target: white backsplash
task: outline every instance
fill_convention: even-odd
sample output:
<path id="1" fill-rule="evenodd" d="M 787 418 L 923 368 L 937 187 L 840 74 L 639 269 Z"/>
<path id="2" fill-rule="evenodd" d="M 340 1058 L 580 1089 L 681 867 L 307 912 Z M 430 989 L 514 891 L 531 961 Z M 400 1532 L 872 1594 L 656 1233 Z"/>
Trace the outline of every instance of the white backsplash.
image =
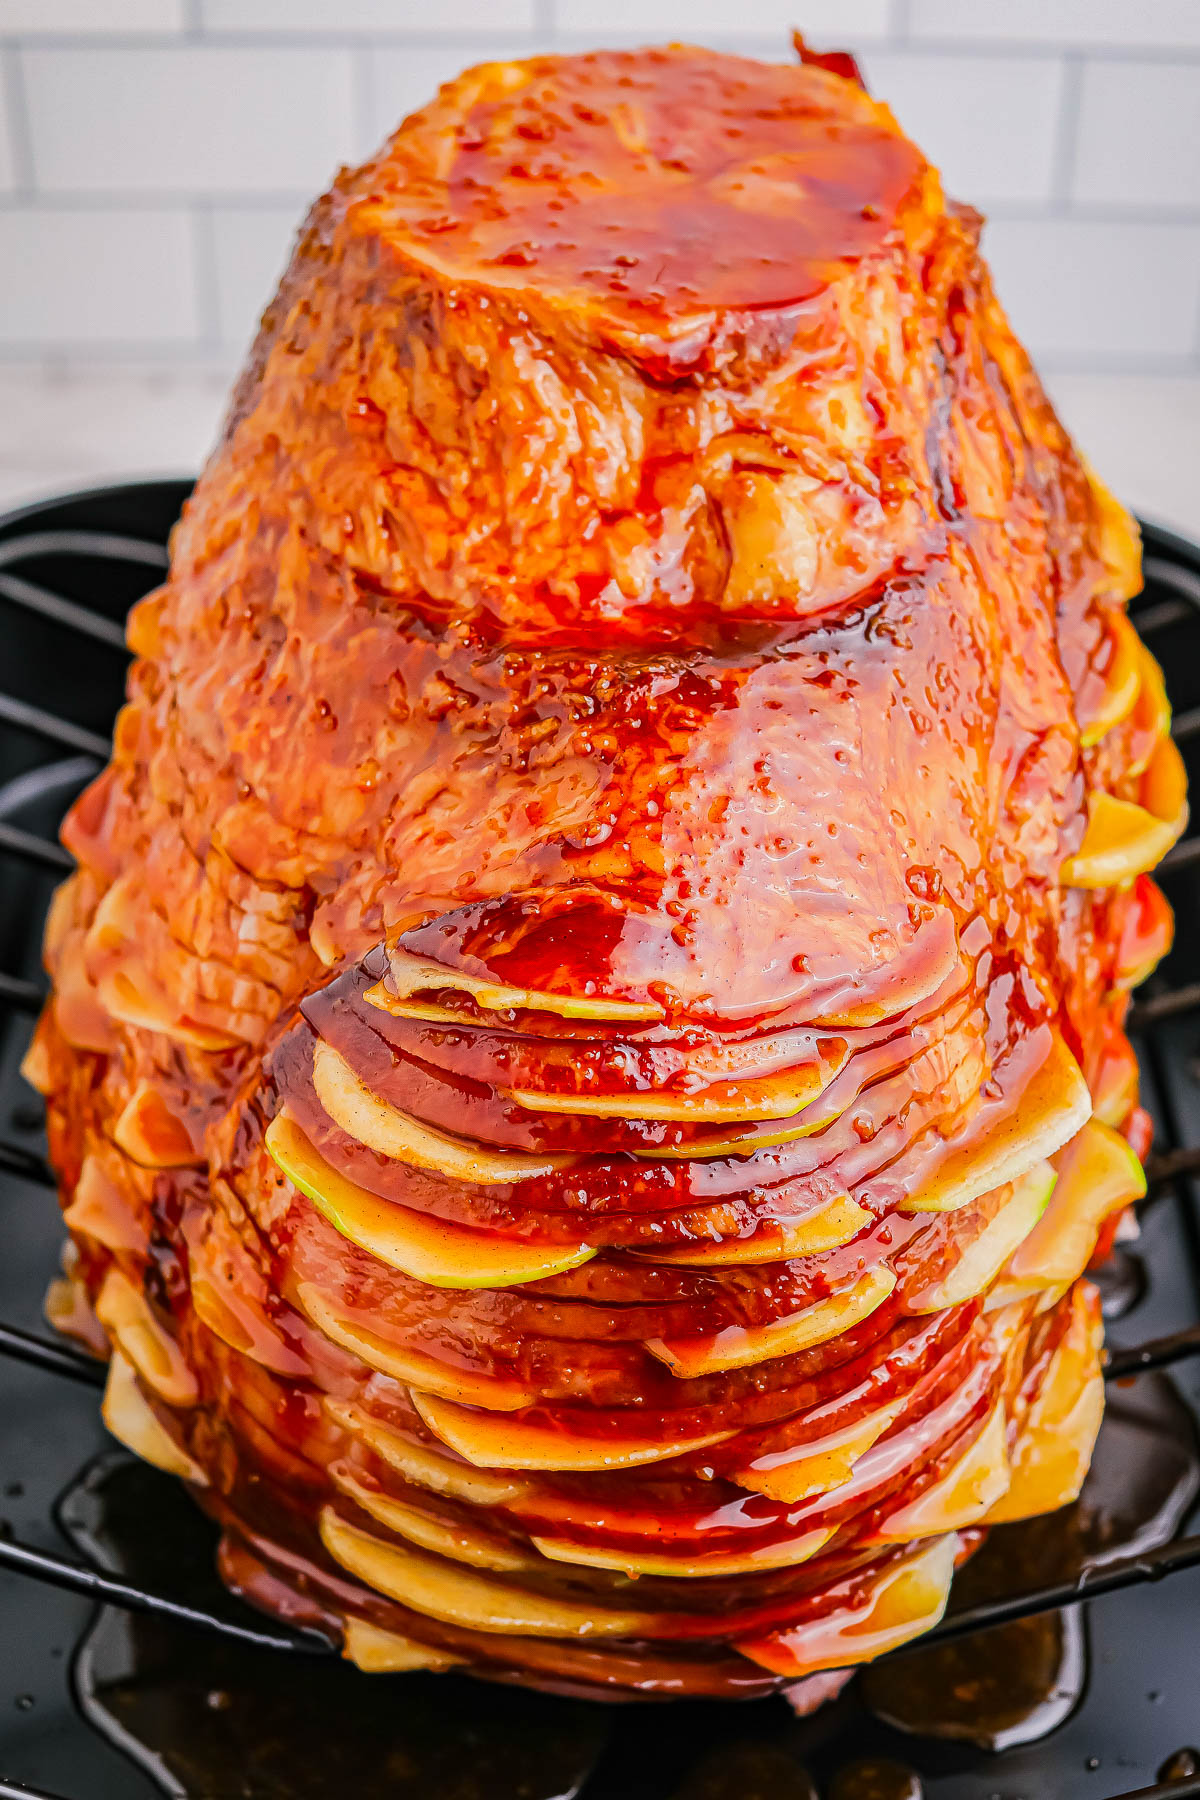
<path id="1" fill-rule="evenodd" d="M 472 60 L 549 48 L 688 37 L 759 55 L 785 57 L 793 22 L 819 45 L 855 48 L 871 83 L 942 169 L 948 189 L 988 211 L 987 247 L 1016 326 L 1047 371 L 1200 375 L 1200 0 L 435 0 L 27 0 L 0 0 L 0 360 L 66 366 L 131 363 L 220 368 L 236 363 L 275 281 L 306 203 L 342 160 L 358 159 L 444 79 Z"/>

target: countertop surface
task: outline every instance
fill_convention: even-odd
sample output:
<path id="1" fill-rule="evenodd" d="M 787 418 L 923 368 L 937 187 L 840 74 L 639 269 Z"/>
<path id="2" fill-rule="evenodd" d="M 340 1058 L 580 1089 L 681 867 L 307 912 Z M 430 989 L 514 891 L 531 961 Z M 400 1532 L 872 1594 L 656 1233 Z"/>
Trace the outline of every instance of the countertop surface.
<path id="1" fill-rule="evenodd" d="M 68 490 L 129 478 L 195 474 L 214 440 L 233 375 L 229 368 L 47 370 L 14 364 L 0 369 L 0 510 Z M 1096 470 L 1119 497 L 1141 515 L 1200 538 L 1200 376 L 1065 374 L 1047 378 L 1047 385 L 1068 427 Z"/>

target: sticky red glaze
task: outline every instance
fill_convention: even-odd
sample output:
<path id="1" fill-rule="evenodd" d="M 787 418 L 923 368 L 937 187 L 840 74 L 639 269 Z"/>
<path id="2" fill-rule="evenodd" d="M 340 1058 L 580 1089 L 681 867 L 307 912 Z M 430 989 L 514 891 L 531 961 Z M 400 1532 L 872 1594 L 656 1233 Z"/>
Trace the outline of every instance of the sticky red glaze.
<path id="1" fill-rule="evenodd" d="M 54 993 L 34 1050 L 64 1195 L 92 1195 L 73 1269 L 80 1308 L 117 1266 L 194 1374 L 197 1405 L 169 1407 L 142 1382 L 156 1416 L 206 1472 L 230 1582 L 270 1609 L 335 1631 L 346 1617 L 373 1620 L 489 1674 L 583 1692 L 757 1694 L 779 1685 L 735 1645 L 860 1603 L 898 1555 L 870 1541 L 888 1511 L 938 1481 L 1004 1400 L 1016 1434 L 1073 1316 L 1073 1296 L 996 1334 L 977 1294 L 931 1319 L 911 1314 L 921 1289 L 951 1273 L 1009 1196 L 1003 1182 L 949 1213 L 904 1210 L 953 1158 L 1030 1127 L 1026 1100 L 1059 1037 L 1137 1149 L 1146 1147 L 1123 1034 L 1129 982 L 1170 941 L 1170 917 L 1148 878 L 1107 894 L 1061 884 L 1098 789 L 1132 797 L 1161 725 L 1149 701 L 1085 749 L 1123 665 L 1119 610 L 1138 585 L 1136 534 L 1077 458 L 992 295 L 975 215 L 944 200 L 936 175 L 840 61 L 810 57 L 793 69 L 678 48 L 492 65 L 463 75 L 315 205 L 238 387 L 222 438 L 174 535 L 169 582 L 133 614 L 134 666 L 110 765 L 73 809 L 64 834 L 81 867 L 56 900 L 46 939 Z M 334 1565 L 316 1530 L 321 1507 L 387 1537 L 336 1485 L 346 1470 L 454 1530 L 485 1525 L 526 1554 L 539 1529 L 591 1546 L 773 1547 L 822 1522 L 834 1533 L 811 1563 L 765 1573 L 625 1577 L 544 1560 L 511 1576 L 520 1593 L 650 1609 L 635 1636 L 590 1645 L 450 1625 L 377 1595 Z M 646 1440 L 675 1453 L 647 1467 L 519 1474 L 490 1506 L 409 1481 L 369 1445 L 362 1420 L 457 1465 L 422 1422 L 405 1382 L 365 1363 L 313 1323 L 306 1306 L 504 1404 L 515 1422 L 571 1443 Z M 430 1287 L 349 1243 L 266 1156 L 263 1129 L 284 1103 L 331 1165 L 386 1201 L 520 1245 L 588 1245 L 593 1259 L 524 1286 Z M 726 1124 L 563 1116 L 505 1093 L 692 1096 L 753 1066 L 752 1078 L 823 1069 L 809 1136 L 771 1146 L 772 1120 L 719 1151 Z M 316 1038 L 339 1050 L 371 1097 L 475 1152 L 564 1156 L 538 1177 L 469 1180 L 373 1152 L 328 1114 L 312 1086 Z M 768 1329 L 888 1267 L 898 1280 L 879 1308 L 811 1347 L 684 1379 L 647 1345 Z M 843 1487 L 792 1506 L 738 1486 L 746 1464 L 846 1428 L 894 1400 L 899 1410 Z M 789 1260 L 697 1269 L 654 1260 L 655 1249 L 753 1239 L 849 1196 L 865 1214 L 841 1245 Z M 432 960 L 423 1021 L 370 1007 L 412 957 Z M 654 1015 L 617 1021 L 564 1016 L 558 999 L 632 1003 Z M 454 983 L 481 979 L 534 993 L 498 1010 Z"/>

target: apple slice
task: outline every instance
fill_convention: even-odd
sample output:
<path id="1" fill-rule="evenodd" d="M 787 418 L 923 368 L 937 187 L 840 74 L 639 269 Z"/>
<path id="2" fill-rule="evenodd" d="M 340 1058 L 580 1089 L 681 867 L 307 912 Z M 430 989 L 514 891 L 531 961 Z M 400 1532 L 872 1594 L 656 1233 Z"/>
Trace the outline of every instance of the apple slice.
<path id="1" fill-rule="evenodd" d="M 917 1314 L 932 1314 L 974 1299 L 988 1290 L 1011 1255 L 1023 1243 L 1045 1212 L 1056 1182 L 1056 1170 L 1044 1159 L 1010 1185 L 1011 1196 L 965 1249 L 955 1267 L 941 1280 L 904 1297 L 907 1311 Z"/>
<path id="2" fill-rule="evenodd" d="M 817 1255 L 843 1246 L 873 1221 L 873 1215 L 846 1195 L 839 1195 L 800 1220 L 769 1220 L 748 1237 L 690 1244 L 675 1250 L 634 1251 L 637 1258 L 662 1265 L 703 1268 L 763 1264 Z"/>
<path id="3" fill-rule="evenodd" d="M 834 1527 L 806 1532 L 789 1541 L 771 1544 L 756 1551 L 711 1552 L 693 1559 L 633 1552 L 615 1548 L 593 1548 L 569 1541 L 537 1536 L 531 1540 L 543 1556 L 557 1562 L 624 1572 L 632 1577 L 643 1575 L 672 1578 L 698 1578 L 756 1573 L 799 1566 L 813 1557 L 834 1534 Z"/>
<path id="4" fill-rule="evenodd" d="M 521 1551 L 498 1534 L 483 1532 L 462 1523 L 451 1524 L 364 1483 L 344 1464 L 335 1464 L 329 1470 L 335 1486 L 371 1517 L 398 1535 L 436 1554 L 475 1566 L 502 1572 L 527 1572 L 538 1569 L 538 1558 Z"/>
<path id="5" fill-rule="evenodd" d="M 1142 681 L 1139 637 L 1125 612 L 1117 609 L 1110 620 L 1111 657 L 1104 679 L 1103 694 L 1094 714 L 1086 723 L 1080 721 L 1080 744 L 1084 749 L 1094 747 L 1116 725 L 1129 715 L 1137 701 Z"/>
<path id="6" fill-rule="evenodd" d="M 733 1428 L 664 1442 L 661 1438 L 603 1437 L 477 1412 L 414 1388 L 411 1399 L 425 1424 L 435 1436 L 468 1461 L 483 1469 L 504 1468 L 572 1472 L 616 1469 L 653 1463 L 711 1447 L 736 1435 Z"/>
<path id="7" fill-rule="evenodd" d="M 901 1204 L 904 1212 L 953 1211 L 969 1204 L 995 1188 L 1020 1177 L 1067 1142 L 1091 1114 L 1091 1095 L 1080 1067 L 1061 1037 L 1055 1032 L 1048 1056 L 1021 1092 L 1012 1109 L 983 1138 L 950 1153 L 924 1188 Z"/>
<path id="8" fill-rule="evenodd" d="M 784 1503 L 795 1503 L 837 1488 L 851 1478 L 856 1462 L 888 1431 L 905 1404 L 900 1399 L 864 1415 L 845 1427 L 820 1438 L 764 1455 L 732 1473 L 731 1479 L 738 1485 Z"/>
<path id="9" fill-rule="evenodd" d="M 69 1229 L 82 1233 L 114 1252 L 124 1252 L 145 1258 L 149 1249 L 149 1233 L 116 1183 L 107 1173 L 99 1156 L 93 1153 L 84 1157 L 71 1202 L 62 1216 Z"/>
<path id="10" fill-rule="evenodd" d="M 420 1644 L 415 1640 L 355 1618 L 347 1618 L 344 1625 L 342 1655 L 366 1673 L 393 1673 L 423 1670 L 438 1672 L 463 1663 L 464 1659 L 451 1653 Z"/>
<path id="11" fill-rule="evenodd" d="M 596 1255 L 596 1250 L 585 1243 L 558 1245 L 531 1244 L 435 1218 L 379 1197 L 333 1168 L 314 1146 L 285 1108 L 268 1126 L 264 1146 L 285 1175 L 344 1237 L 386 1264 L 429 1285 L 451 1289 L 499 1288 L 538 1280 L 576 1268 Z"/>
<path id="12" fill-rule="evenodd" d="M 693 1093 L 616 1093 L 594 1094 L 544 1093 L 529 1089 L 500 1090 L 504 1097 L 527 1110 L 622 1120 L 658 1120 L 700 1123 L 745 1122 L 791 1118 L 817 1098 L 846 1064 L 849 1049 L 843 1043 L 839 1057 L 769 1076 L 719 1082 Z"/>
<path id="13" fill-rule="evenodd" d="M 645 1347 L 682 1379 L 735 1370 L 801 1351 L 836 1337 L 860 1323 L 886 1300 L 896 1286 L 896 1275 L 882 1263 L 866 1271 L 852 1286 L 800 1311 L 760 1327 L 733 1326 L 715 1334 L 671 1340 L 649 1340 Z"/>
<path id="14" fill-rule="evenodd" d="M 1160 741 L 1143 774 L 1139 804 L 1098 789 L 1088 796 L 1088 824 L 1079 850 L 1063 864 L 1059 877 L 1064 886 L 1092 889 L 1123 885 L 1155 866 L 1181 835 L 1187 823 L 1186 773 L 1178 748 L 1169 737 Z"/>
<path id="15" fill-rule="evenodd" d="M 1088 1120 L 1058 1158 L 1058 1178 L 1044 1215 L 1008 1260 L 989 1299 L 991 1304 L 1001 1305 L 1055 1288 L 1066 1288 L 1082 1274 L 1092 1256 L 1103 1221 L 1110 1213 L 1146 1193 L 1145 1172 L 1125 1138 L 1096 1118 Z"/>
<path id="16" fill-rule="evenodd" d="M 137 1083 L 112 1129 L 113 1139 L 131 1160 L 146 1169 L 169 1169 L 204 1163 L 204 1156 L 193 1141 L 185 1121 L 172 1111 L 154 1082 L 142 1080 Z"/>
<path id="17" fill-rule="evenodd" d="M 1093 1115 L 1105 1125 L 1118 1129 L 1124 1124 L 1137 1102 L 1139 1086 L 1139 1069 L 1136 1056 L 1127 1038 L 1118 1033 L 1115 1040 L 1106 1047 L 1093 1083 Z"/>
<path id="18" fill-rule="evenodd" d="M 1009 1489 L 1011 1475 L 1006 1436 L 1006 1413 L 1002 1402 L 990 1414 L 982 1431 L 944 1476 L 906 1505 L 886 1517 L 870 1537 L 871 1542 L 902 1543 L 964 1528 L 981 1520 Z"/>
<path id="19" fill-rule="evenodd" d="M 773 1131 L 764 1132 L 753 1126 L 721 1136 L 705 1137 L 674 1145 L 661 1145 L 650 1151 L 633 1150 L 632 1154 L 653 1159 L 692 1160 L 711 1159 L 735 1154 L 748 1156 L 761 1149 L 778 1147 L 818 1133 L 836 1120 L 851 1102 L 853 1096 L 847 1093 L 837 1104 L 831 1098 L 823 1103 L 813 1102 L 805 1109 L 800 1123 L 792 1123 Z"/>
<path id="20" fill-rule="evenodd" d="M 1147 747 L 1129 759 L 1125 766 L 1127 775 L 1144 774 L 1160 741 L 1170 736 L 1171 710 L 1160 665 L 1146 646 L 1139 639 L 1139 690 L 1133 711 L 1133 724 Z"/>
<path id="21" fill-rule="evenodd" d="M 102 1408 L 102 1417 L 109 1432 L 130 1451 L 159 1469 L 197 1485 L 208 1486 L 208 1479 L 202 1468 L 168 1433 L 139 1388 L 135 1368 L 119 1349 L 111 1357 Z"/>
<path id="22" fill-rule="evenodd" d="M 456 1369 L 433 1358 L 378 1336 L 354 1319 L 347 1318 L 310 1282 L 301 1282 L 297 1288 L 297 1300 L 308 1318 L 333 1342 L 357 1356 L 364 1364 L 409 1386 L 419 1386 L 423 1391 L 493 1411 L 514 1411 L 532 1405 L 537 1395 L 513 1381 Z"/>
<path id="23" fill-rule="evenodd" d="M 499 1507 L 529 1496 L 531 1484 L 480 1471 L 414 1442 L 378 1423 L 358 1406 L 325 1397 L 324 1408 L 336 1422 L 412 1485 L 481 1507 Z"/>
<path id="24" fill-rule="evenodd" d="M 870 1661 L 931 1629 L 942 1616 L 949 1597 L 958 1547 L 956 1534 L 939 1538 L 916 1554 L 890 1564 L 875 1580 L 868 1595 L 857 1604 L 840 1606 L 786 1629 L 757 1638 L 737 1641 L 736 1648 L 753 1663 L 790 1679 Z"/>
<path id="25" fill-rule="evenodd" d="M 193 1407 L 200 1396 L 196 1380 L 175 1340 L 158 1320 L 143 1293 L 114 1266 L 107 1272 L 96 1301 L 96 1315 L 125 1356 L 142 1378 L 167 1404 L 180 1407 Z"/>
<path id="26" fill-rule="evenodd" d="M 415 993 L 453 990 L 467 993 L 481 1010 L 494 1012 L 524 1010 L 549 1012 L 565 1018 L 633 1022 L 660 1021 L 666 1015 L 657 1004 L 597 996 L 572 996 L 514 986 L 470 974 L 398 949 L 389 953 L 389 973 L 381 987 L 385 996 L 405 1001 Z M 376 1003 L 376 989 L 367 990 L 367 998 Z"/>
<path id="27" fill-rule="evenodd" d="M 324 1110 L 343 1131 L 379 1155 L 471 1183 L 509 1183 L 539 1178 L 572 1165 L 573 1157 L 561 1155 L 531 1156 L 516 1152 L 499 1152 L 439 1132 L 375 1096 L 359 1081 L 340 1053 L 323 1041 L 316 1042 L 313 1055 L 313 1085 Z"/>
<path id="28" fill-rule="evenodd" d="M 1073 1297 L 1071 1321 L 1065 1336 L 1055 1352 L 1038 1393 L 1024 1419 L 1012 1457 L 1012 1478 L 1007 1493 L 995 1503 L 985 1518 L 988 1524 L 1014 1521 L 1053 1511 L 1077 1498 L 1089 1467 L 1104 1411 L 1104 1382 L 1100 1367 L 1103 1330 L 1094 1289 L 1082 1282 Z"/>
<path id="29" fill-rule="evenodd" d="M 424 1552 L 386 1542 L 345 1522 L 327 1505 L 318 1517 L 321 1537 L 328 1554 L 345 1570 L 377 1591 L 411 1609 L 449 1624 L 483 1632 L 566 1638 L 599 1636 L 636 1637 L 647 1635 L 661 1619 L 653 1614 L 608 1608 L 595 1601 L 554 1598 L 447 1563 Z"/>

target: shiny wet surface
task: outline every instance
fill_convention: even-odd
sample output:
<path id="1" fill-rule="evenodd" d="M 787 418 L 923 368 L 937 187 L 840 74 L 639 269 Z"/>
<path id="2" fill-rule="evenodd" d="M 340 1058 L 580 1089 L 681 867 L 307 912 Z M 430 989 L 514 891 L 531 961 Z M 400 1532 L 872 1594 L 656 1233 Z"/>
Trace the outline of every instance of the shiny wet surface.
<path id="1" fill-rule="evenodd" d="M 153 1794 L 291 1796 L 344 1791 L 370 1796 L 369 1782 L 385 1769 L 389 1792 L 521 1800 L 582 1793 L 588 1800 L 809 1800 L 903 1800 L 905 1794 L 976 1800 L 995 1794 L 1094 1800 L 1184 1771 L 1200 1732 L 1193 1674 L 1200 1574 L 1100 1601 L 1087 1610 L 1088 1668 L 1083 1699 L 1049 1735 L 993 1754 L 943 1737 L 950 1708 L 916 1717 L 919 1676 L 899 1677 L 905 1732 L 866 1712 L 855 1689 L 810 1721 L 792 1721 L 784 1705 L 594 1708 L 443 1677 L 361 1678 L 334 1665 L 302 1672 L 195 1637 L 158 1637 L 144 1624 L 105 1614 L 90 1633 L 87 1605 L 8 1576 L 0 1581 L 0 1773 L 82 1800 L 148 1800 Z M 49 1508 L 104 1439 L 93 1394 L 8 1363 L 0 1365 L 0 1518 L 19 1537 L 62 1549 Z M 110 1500 L 88 1518 L 79 1494 L 64 1510 L 114 1558 L 147 1557 L 161 1582 L 217 1594 L 208 1567 L 212 1533 L 170 1482 L 121 1459 L 122 1480 L 153 1485 L 123 1511 Z M 1169 1390 L 1145 1377 L 1114 1392 L 1098 1469 L 1102 1475 L 1117 1426 L 1122 1495 L 1132 1475 L 1142 1484 L 1132 1515 L 1169 1531 L 1161 1502 L 1179 1494 L 1188 1435 L 1169 1405 L 1144 1402 Z M 1113 1342 L 1127 1345 L 1194 1321 L 1196 1221 L 1191 1200 L 1164 1196 L 1147 1211 L 1140 1255 L 1150 1276 L 1147 1292 L 1109 1323 Z M 46 1195 L 11 1183 L 5 1190 L 5 1254 L 0 1260 L 0 1316 L 31 1329 L 58 1251 L 59 1225 Z M 1186 1021 L 1166 1031 L 1159 1092 L 1194 1129 L 1200 1102 L 1191 1062 L 1200 1032 Z M 48 881 L 3 893 L 6 968 L 28 967 Z M 1061 1667 L 1030 1697 L 996 1691 L 993 1658 L 954 1645 L 956 1670 L 987 1692 L 993 1722 L 1062 1683 Z M 5 1134 L 36 1142 L 36 1114 L 13 1080 L 23 1027 L 2 1041 Z M 1088 1554 L 1115 1553 L 1123 1530 L 1102 1489 L 1088 1529 L 1071 1539 Z M 1020 1527 L 994 1537 L 988 1556 L 1023 1532 L 1022 1580 L 1043 1555 L 1061 1575 L 1060 1548 Z M 46 808 L 31 800 L 5 817 L 45 830 Z M 1171 971 L 1182 982 L 1198 974 L 1185 934 Z M 74 675 L 81 694 L 98 680 L 94 651 L 87 651 Z M 1171 883 L 1180 917 L 1197 898 L 1190 879 Z M 1191 1402 L 1200 1398 L 1200 1381 L 1185 1364 L 1178 1381 Z M 111 1743 L 117 1727 L 140 1746 L 132 1762 Z M 70 1694 L 72 1657 L 90 1725 L 81 1719 Z M 982 1557 L 963 1581 L 984 1581 L 989 1563 Z M 1200 693 L 1178 694 L 1181 707 L 1197 703 Z M 942 1653 L 916 1650 L 913 1664 Z M 1034 1530 L 1062 1531 L 1061 1518 Z M 57 704 L 66 676 L 56 669 Z"/>

